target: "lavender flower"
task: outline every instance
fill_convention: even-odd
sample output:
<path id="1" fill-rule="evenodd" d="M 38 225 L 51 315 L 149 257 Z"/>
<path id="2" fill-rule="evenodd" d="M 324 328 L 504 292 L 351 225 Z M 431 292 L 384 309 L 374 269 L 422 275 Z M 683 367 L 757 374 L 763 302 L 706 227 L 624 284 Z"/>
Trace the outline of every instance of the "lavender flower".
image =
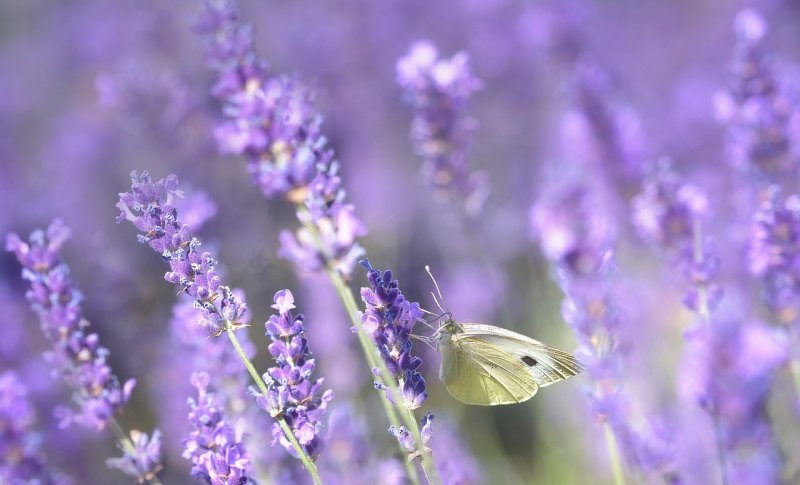
<path id="1" fill-rule="evenodd" d="M 421 454 L 423 449 L 427 452 L 430 451 L 428 444 L 432 438 L 433 432 L 432 424 L 434 417 L 432 413 L 427 413 L 423 418 L 421 422 L 420 435 L 422 442 L 422 448 L 418 448 L 413 433 L 404 426 L 397 427 L 393 426 L 389 426 L 389 431 L 398 441 L 401 447 L 409 453 L 409 460 Z"/>
<path id="2" fill-rule="evenodd" d="M 194 298 L 195 304 L 202 312 L 202 318 L 199 323 L 211 335 L 218 335 L 229 329 L 235 330 L 244 326 L 243 320 L 247 309 L 245 302 L 234 294 L 229 287 L 222 285 L 221 277 L 216 269 L 217 262 L 209 252 L 199 252 L 201 242 L 192 235 L 190 226 L 182 223 L 175 205 L 175 198 L 183 196 L 175 174 L 154 183 L 146 170 L 139 174 L 134 171 L 131 175 L 132 183 L 130 192 L 120 193 L 117 206 L 121 211 L 116 222 L 128 219 L 142 233 L 138 237 L 139 241 L 147 244 L 162 255 L 162 259 L 169 264 L 171 270 L 164 275 L 166 281 L 181 286 L 183 292 Z"/>
<path id="3" fill-rule="evenodd" d="M 139 483 L 152 480 L 162 468 L 160 463 L 161 459 L 161 435 L 160 431 L 156 429 L 150 437 L 147 434 L 137 430 L 131 430 L 130 437 L 133 445 L 133 449 L 128 449 L 123 446 L 123 456 L 119 458 L 115 458 L 106 460 L 107 465 L 111 468 L 115 468 L 130 476 L 136 477 Z"/>
<path id="4" fill-rule="evenodd" d="M 327 140 L 319 131 L 323 117 L 314 111 L 314 95 L 293 78 L 266 78 L 266 63 L 259 59 L 254 49 L 252 26 L 240 26 L 234 2 L 229 0 L 207 0 L 198 27 L 199 32 L 205 35 L 208 63 L 217 73 L 218 79 L 211 93 L 224 103 L 223 113 L 227 120 L 214 131 L 221 152 L 245 156 L 248 161 L 248 169 L 255 183 L 267 198 L 283 198 L 300 204 L 307 196 L 307 187 L 316 175 L 318 165 L 327 166 L 332 159 L 332 152 L 327 147 Z"/>
<path id="5" fill-rule="evenodd" d="M 716 100 L 718 117 L 727 127 L 728 147 L 731 159 L 736 167 L 745 173 L 752 176 L 761 184 L 791 182 L 793 189 L 796 182 L 798 159 L 790 126 L 793 117 L 797 115 L 796 100 L 789 96 L 774 73 L 771 62 L 762 45 L 768 29 L 765 21 L 756 11 L 748 9 L 740 11 L 735 20 L 737 43 L 735 55 L 731 68 L 729 88 L 728 92 L 719 94 Z"/>
<path id="6" fill-rule="evenodd" d="M 655 245 L 679 251 L 693 244 L 694 224 L 708 214 L 708 201 L 703 191 L 696 187 L 683 183 L 677 173 L 672 170 L 668 162 L 663 162 L 645 178 L 641 192 L 633 198 L 631 203 L 632 223 L 641 239 Z"/>
<path id="7" fill-rule="evenodd" d="M 298 217 L 304 225 L 294 234 L 287 230 L 281 231 L 281 248 L 279 254 L 289 260 L 305 271 L 314 272 L 330 268 L 347 278 L 351 275 L 356 263 L 366 252 L 357 242 L 357 238 L 366 235 L 366 229 L 362 222 L 355 216 L 354 206 L 345 202 L 347 192 L 341 187 L 342 181 L 338 173 L 339 165 L 335 162 L 326 167 L 320 166 L 318 174 L 309 188 L 310 192 L 305 202 L 307 210 L 298 210 Z"/>
<path id="8" fill-rule="evenodd" d="M 621 315 L 610 291 L 610 273 L 614 266 L 614 238 L 610 223 L 604 220 L 604 206 L 598 203 L 595 195 L 578 182 L 564 187 L 536 204 L 532 209 L 533 232 L 540 238 L 545 254 L 556 267 L 559 284 L 566 295 L 562 304 L 562 317 L 573 329 L 579 344 L 576 354 L 585 365 L 593 383 L 586 392 L 593 416 L 599 421 L 608 425 L 619 443 L 628 462 L 641 471 L 671 477 L 674 459 L 666 445 L 667 440 L 660 436 L 647 423 L 637 424 L 631 405 L 631 399 L 623 384 L 623 352 L 624 344 Z"/>
<path id="9" fill-rule="evenodd" d="M 800 197 L 794 195 L 784 198 L 778 186 L 773 186 L 767 191 L 767 195 L 755 216 L 751 234 L 748 254 L 750 272 L 764 281 L 766 301 L 781 323 L 796 324 L 800 315 Z"/>
<path id="10" fill-rule="evenodd" d="M 462 205 L 468 214 L 474 215 L 480 212 L 488 192 L 486 176 L 483 172 L 469 172 L 467 154 L 476 121 L 466 115 L 472 94 L 481 87 L 481 82 L 471 73 L 468 55 L 461 51 L 449 59 L 439 59 L 437 49 L 429 41 L 420 41 L 413 45 L 406 56 L 398 60 L 396 67 L 398 85 L 404 90 L 404 95 L 415 112 L 411 127 L 411 138 L 416 152 L 423 160 L 423 175 L 441 197 L 454 200 Z"/>
<path id="11" fill-rule="evenodd" d="M 22 277 L 30 282 L 31 287 L 26 296 L 32 308 L 39 316 L 43 332 L 53 345 L 53 349 L 45 354 L 46 359 L 75 391 L 73 397 L 80 409 L 77 413 L 62 408 L 62 425 L 66 426 L 71 422 L 101 430 L 119 413 L 128 400 L 136 381 L 131 379 L 121 384 L 106 362 L 109 351 L 100 345 L 98 334 L 88 333 L 90 323 L 83 318 L 81 304 L 83 296 L 70 275 L 69 268 L 61 261 L 60 252 L 63 245 L 70 236 L 70 229 L 57 219 L 51 223 L 46 232 L 39 230 L 33 232 L 28 242 L 24 242 L 15 234 L 9 234 L 6 243 L 6 250 L 14 252 L 23 268 Z"/>
<path id="12" fill-rule="evenodd" d="M 263 375 L 269 389 L 266 395 L 255 393 L 259 406 L 275 417 L 282 417 L 286 422 L 305 451 L 312 459 L 317 457 L 322 450 L 323 444 L 320 434 L 324 415 L 329 402 L 333 399 L 333 391 L 327 390 L 320 395 L 324 379 L 320 378 L 314 381 L 310 379 L 315 367 L 315 361 L 311 356 L 305 336 L 304 319 L 302 315 L 293 316 L 291 310 L 295 308 L 293 294 L 288 290 L 282 290 L 275 294 L 273 307 L 280 315 L 272 315 L 265 325 L 266 334 L 273 340 L 268 349 L 279 365 L 271 368 Z M 297 452 L 284 434 L 280 426 L 277 422 L 273 424 L 273 443 L 279 441 L 291 455 L 297 457 Z"/>
<path id="13" fill-rule="evenodd" d="M 35 422 L 34 410 L 27 396 L 28 390 L 13 371 L 7 371 L 0 374 L 0 482 L 12 484 L 35 483 L 45 485 L 67 485 L 73 482 L 49 467 L 42 451 L 42 436 L 32 429 Z"/>
<path id="14" fill-rule="evenodd" d="M 244 434 L 242 426 L 231 426 L 226 419 L 224 408 L 217 403 L 217 395 L 210 387 L 210 378 L 208 373 L 201 372 L 192 374 L 191 383 L 198 389 L 198 399 L 190 398 L 189 403 L 190 408 L 189 419 L 194 428 L 184 443 L 183 457 L 192 461 L 192 475 L 208 484 L 217 485 L 242 485 L 255 483 L 249 476 L 252 466 L 243 442 Z"/>
<path id="15" fill-rule="evenodd" d="M 739 318 L 715 318 L 707 325 L 699 325 L 686 334 L 688 348 L 682 375 L 683 391 L 697 402 L 714 417 L 723 472 L 728 483 L 764 484 L 781 482 L 782 462 L 767 410 L 768 395 L 777 370 L 786 364 L 788 357 L 787 341 L 781 333 L 760 323 L 747 323 Z"/>
<path id="16" fill-rule="evenodd" d="M 361 319 L 363 328 L 371 337 L 391 376 L 383 376 L 384 379 L 391 379 L 395 382 L 377 382 L 376 387 L 384 390 L 387 398 L 393 402 L 393 398 L 388 386 L 398 387 L 402 394 L 403 403 L 399 403 L 412 410 L 420 407 L 427 397 L 426 385 L 423 376 L 417 371 L 423 360 L 411 354 L 412 344 L 410 335 L 416 323 L 420 321 L 423 313 L 418 303 L 407 301 L 400 290 L 397 280 L 393 280 L 391 271 L 382 272 L 372 267 L 368 259 L 360 261 L 367 270 L 370 288 L 361 288 L 361 297 L 366 307 Z"/>

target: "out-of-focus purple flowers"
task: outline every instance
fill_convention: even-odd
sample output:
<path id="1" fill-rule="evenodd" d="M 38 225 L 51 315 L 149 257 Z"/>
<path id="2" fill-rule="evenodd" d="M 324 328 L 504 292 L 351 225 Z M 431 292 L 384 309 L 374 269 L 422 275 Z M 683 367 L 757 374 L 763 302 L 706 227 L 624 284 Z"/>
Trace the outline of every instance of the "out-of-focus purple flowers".
<path id="1" fill-rule="evenodd" d="M 184 442 L 184 451 L 183 456 L 192 462 L 192 475 L 208 484 L 217 485 L 242 485 L 254 483 L 250 477 L 252 465 L 243 441 L 244 435 L 243 425 L 230 425 L 223 406 L 218 402 L 216 393 L 211 389 L 209 373 L 199 372 L 192 375 L 191 382 L 197 389 L 199 397 L 189 399 L 189 419 L 194 429 Z"/>
<path id="2" fill-rule="evenodd" d="M 481 87 L 481 83 L 471 72 L 469 58 L 467 52 L 459 52 L 449 59 L 440 59 L 436 47 L 428 41 L 420 41 L 413 45 L 408 53 L 396 62 L 396 81 L 404 91 L 404 96 L 414 111 L 410 135 L 416 153 L 423 159 L 423 174 L 426 180 L 436 191 L 438 196 L 454 201 L 463 207 L 467 214 L 475 216 L 479 213 L 488 194 L 486 174 L 481 172 L 470 172 L 468 164 L 468 152 L 476 122 L 467 113 L 472 95 Z"/>
<path id="3" fill-rule="evenodd" d="M 311 355 L 305 335 L 303 315 L 293 315 L 291 310 L 295 308 L 293 294 L 288 290 L 282 290 L 275 294 L 273 307 L 280 314 L 271 316 L 265 325 L 267 334 L 272 341 L 268 349 L 278 365 L 269 369 L 263 376 L 268 388 L 267 395 L 256 393 L 258 405 L 272 416 L 284 419 L 305 451 L 312 459 L 317 457 L 322 450 L 323 444 L 321 434 L 322 423 L 326 408 L 334 396 L 330 389 L 321 393 L 324 378 L 311 379 L 315 366 L 315 361 Z M 273 443 L 277 441 L 293 456 L 297 457 L 297 452 L 285 435 L 277 421 L 273 426 Z"/>
<path id="4" fill-rule="evenodd" d="M 107 465 L 112 468 L 115 468 L 130 476 L 136 477 L 139 483 L 152 480 L 162 468 L 161 463 L 161 433 L 157 428 L 150 437 L 145 433 L 138 430 L 131 430 L 130 437 L 133 448 L 131 449 L 125 446 L 119 445 L 123 451 L 123 456 L 119 458 L 114 458 L 106 460 Z"/>
<path id="5" fill-rule="evenodd" d="M 170 270 L 164 276 L 164 280 L 182 287 L 182 291 L 195 299 L 195 304 L 202 312 L 203 318 L 198 322 L 212 335 L 218 335 L 227 330 L 241 328 L 246 311 L 246 303 L 235 295 L 229 287 L 222 285 L 221 277 L 216 269 L 217 262 L 209 252 L 200 252 L 200 241 L 192 235 L 191 228 L 180 220 L 174 198 L 183 196 L 176 176 L 171 175 L 154 183 L 146 170 L 139 174 L 133 171 L 132 176 L 131 192 L 120 193 L 117 206 L 121 212 L 116 221 L 129 220 L 141 233 L 137 239 L 162 255 L 163 260 L 169 264 Z"/>
<path id="6" fill-rule="evenodd" d="M 394 403 L 412 410 L 420 407 L 427 397 L 425 380 L 418 370 L 423 359 L 412 355 L 412 344 L 410 335 L 414 327 L 422 318 L 423 313 L 418 303 L 407 301 L 399 288 L 398 281 L 393 279 L 392 271 L 383 272 L 372 267 L 368 259 L 360 262 L 367 269 L 370 288 L 361 288 L 361 297 L 366 307 L 361 319 L 363 328 L 371 337 L 391 375 L 382 378 L 391 378 L 397 382 L 376 382 L 377 387 L 384 390 L 388 400 L 394 401 L 388 386 L 398 386 L 402 394 L 403 403 Z"/>
<path id="7" fill-rule="evenodd" d="M 28 390 L 12 370 L 0 374 L 0 482 L 10 484 L 70 485 L 72 481 L 48 466 L 42 449 L 43 437 L 33 429 L 36 420 L 33 407 L 28 399 Z"/>
<path id="8" fill-rule="evenodd" d="M 81 305 L 83 296 L 71 276 L 68 266 L 61 261 L 60 252 L 63 245 L 70 236 L 70 229 L 58 218 L 50 224 L 47 231 L 37 230 L 32 233 L 27 243 L 14 234 L 9 234 L 6 243 L 6 250 L 14 252 L 23 268 L 22 277 L 32 285 L 26 296 L 32 308 L 39 316 L 43 332 L 54 346 L 44 357 L 75 392 L 73 397 L 80 410 L 75 412 L 62 407 L 59 412 L 64 426 L 72 422 L 99 430 L 104 429 L 112 418 L 119 413 L 128 400 L 136 382 L 133 378 L 121 384 L 106 361 L 110 351 L 100 345 L 98 334 L 88 333 L 90 324 L 83 316 Z"/>
<path id="9" fill-rule="evenodd" d="M 796 194 L 785 198 L 778 187 L 772 185 L 754 218 L 749 247 L 749 268 L 752 274 L 762 279 L 765 284 L 764 293 L 768 304 L 779 321 L 786 324 L 796 324 L 800 315 L 800 198 Z"/>
<path id="10" fill-rule="evenodd" d="M 747 9 L 740 12 L 735 19 L 737 42 L 735 55 L 731 68 L 729 88 L 727 92 L 719 94 L 716 99 L 717 117 L 727 126 L 728 148 L 731 160 L 738 169 L 751 176 L 762 186 L 771 183 L 788 183 L 790 189 L 797 189 L 798 159 L 796 140 L 797 108 L 797 99 L 791 95 L 776 75 L 771 61 L 764 48 L 764 39 L 768 30 L 766 22 L 756 11 Z"/>
<path id="11" fill-rule="evenodd" d="M 313 93 L 298 80 L 286 77 L 267 77 L 266 63 L 257 56 L 253 44 L 252 27 L 240 25 L 234 2 L 230 0 L 207 0 L 198 27 L 205 36 L 209 63 L 217 71 L 218 79 L 211 92 L 224 103 L 223 111 L 227 119 L 215 132 L 220 149 L 224 152 L 242 155 L 248 159 L 248 170 L 266 198 L 283 198 L 298 205 L 298 216 L 304 224 L 310 224 L 314 229 L 300 228 L 296 235 L 287 230 L 281 233 L 281 255 L 297 264 L 302 270 L 314 272 L 331 267 L 348 279 L 358 259 L 365 253 L 355 239 L 366 234 L 366 228 L 355 215 L 353 204 L 346 203 L 346 193 L 342 187 L 338 165 L 324 135 L 320 131 L 322 116 L 315 110 Z"/>

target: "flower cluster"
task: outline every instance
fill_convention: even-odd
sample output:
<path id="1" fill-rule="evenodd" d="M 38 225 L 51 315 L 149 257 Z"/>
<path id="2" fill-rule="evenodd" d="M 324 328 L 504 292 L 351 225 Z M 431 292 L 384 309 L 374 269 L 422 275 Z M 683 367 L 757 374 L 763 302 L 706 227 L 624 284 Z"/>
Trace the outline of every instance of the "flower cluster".
<path id="1" fill-rule="evenodd" d="M 695 223 L 708 214 L 708 202 L 706 196 L 699 188 L 683 183 L 677 173 L 666 162 L 661 164 L 644 179 L 642 191 L 631 200 L 631 217 L 634 228 L 641 239 L 652 244 L 679 251 L 692 244 Z"/>
<path id="2" fill-rule="evenodd" d="M 354 206 L 346 202 L 346 193 L 342 186 L 338 163 L 334 162 L 326 167 L 320 166 L 318 174 L 309 187 L 309 194 L 305 202 L 306 210 L 298 210 L 298 217 L 304 225 L 295 234 L 287 230 L 281 231 L 281 244 L 280 255 L 293 262 L 302 269 L 309 272 L 316 272 L 330 267 L 347 278 L 351 275 L 356 263 L 366 252 L 357 242 L 357 238 L 366 235 L 366 226 L 356 217 Z"/>
<path id="3" fill-rule="evenodd" d="M 65 409 L 61 410 L 64 425 L 73 422 L 100 430 L 106 427 L 111 419 L 120 412 L 128 400 L 136 381 L 131 379 L 122 384 L 114 374 L 106 361 L 110 351 L 100 345 L 98 335 L 88 332 L 90 324 L 83 316 L 81 305 L 83 296 L 71 276 L 68 266 L 62 262 L 60 254 L 63 245 L 70 236 L 70 229 L 59 219 L 51 223 L 46 232 L 41 230 L 33 231 L 28 242 L 23 241 L 15 234 L 9 234 L 6 243 L 6 250 L 14 252 L 23 268 L 22 277 L 32 285 L 26 296 L 32 308 L 39 316 L 43 332 L 53 344 L 53 349 L 45 354 L 45 358 L 74 390 L 74 399 L 81 410 L 77 413 Z"/>
<path id="4" fill-rule="evenodd" d="M 718 95 L 716 101 L 718 118 L 727 126 L 728 148 L 731 160 L 738 169 L 756 178 L 760 184 L 777 183 L 794 179 L 798 172 L 797 165 L 798 161 L 790 126 L 797 115 L 796 100 L 789 96 L 775 76 L 770 60 L 765 52 L 763 44 L 768 28 L 763 18 L 753 10 L 743 10 L 736 16 L 735 25 L 737 40 L 736 53 L 731 69 L 729 91 Z"/>
<path id="5" fill-rule="evenodd" d="M 66 485 L 73 483 L 68 478 L 49 468 L 41 449 L 42 436 L 31 429 L 35 422 L 34 410 L 27 396 L 28 390 L 13 371 L 7 371 L 0 374 L 0 482 L 9 484 L 38 483 L 45 485 Z"/>
<path id="6" fill-rule="evenodd" d="M 154 183 L 146 170 L 139 174 L 135 171 L 131 175 L 132 183 L 130 192 L 120 193 L 117 207 L 121 210 L 116 222 L 128 219 L 141 233 L 137 239 L 161 254 L 162 258 L 171 268 L 163 277 L 168 282 L 181 286 L 183 292 L 195 299 L 195 304 L 202 312 L 200 323 L 211 335 L 218 335 L 228 329 L 242 328 L 247 306 L 244 301 L 236 296 L 230 288 L 221 284 L 221 278 L 216 268 L 217 262 L 209 252 L 200 252 L 200 241 L 192 235 L 191 228 L 180 221 L 174 198 L 183 196 L 176 176 L 171 175 Z"/>
<path id="7" fill-rule="evenodd" d="M 576 355 L 586 367 L 593 382 L 591 387 L 586 391 L 592 414 L 599 421 L 607 424 L 623 447 L 623 451 L 628 461 L 641 471 L 668 474 L 672 473 L 674 459 L 663 438 L 645 425 L 635 425 L 628 392 L 623 385 L 623 337 L 620 314 L 610 290 L 610 273 L 614 267 L 614 236 L 602 206 L 594 194 L 578 181 L 553 192 L 533 206 L 531 213 L 532 231 L 539 239 L 545 254 L 557 270 L 558 282 L 565 294 L 562 304 L 562 316 L 573 329 L 579 345 Z"/>
<path id="8" fill-rule="evenodd" d="M 293 294 L 288 290 L 282 290 L 275 294 L 273 307 L 280 314 L 271 316 L 265 325 L 267 335 L 272 341 L 268 348 L 278 365 L 269 369 L 263 376 L 268 388 L 267 395 L 256 393 L 258 405 L 272 416 L 284 419 L 293 432 L 294 436 L 309 456 L 316 459 L 323 447 L 321 435 L 322 421 L 328 404 L 333 398 L 333 391 L 327 390 L 320 395 L 324 379 L 311 380 L 315 365 L 305 337 L 304 319 L 302 315 L 293 316 L 291 310 L 295 308 Z M 297 457 L 297 451 L 284 434 L 277 421 L 273 426 L 273 443 L 279 441 L 291 455 Z"/>
<path id="9" fill-rule="evenodd" d="M 788 361 L 788 342 L 781 333 L 758 322 L 746 322 L 736 316 L 735 318 L 715 318 L 707 325 L 699 325 L 686 333 L 687 354 L 681 376 L 683 390 L 713 416 L 718 438 L 718 451 L 721 455 L 725 483 L 781 483 L 782 460 L 767 410 L 768 397 L 776 372 Z"/>
<path id="10" fill-rule="evenodd" d="M 252 466 L 243 442 L 244 433 L 241 426 L 231 426 L 226 419 L 224 408 L 217 401 L 217 396 L 210 386 L 208 373 L 201 372 L 192 374 L 191 382 L 197 389 L 199 397 L 189 399 L 190 412 L 188 417 L 194 429 L 184 442 L 183 457 L 192 461 L 192 475 L 208 484 L 217 485 L 244 485 L 254 483 L 249 477 Z"/>
<path id="11" fill-rule="evenodd" d="M 476 121 L 466 114 L 472 96 L 481 86 L 480 81 L 472 74 L 468 55 L 464 52 L 459 52 L 449 59 L 439 59 L 436 47 L 425 40 L 413 45 L 407 55 L 397 61 L 396 78 L 414 112 L 414 117 L 411 126 L 411 137 L 416 153 L 423 159 L 423 173 L 426 180 L 437 190 L 438 195 L 458 201 L 471 216 L 480 211 L 488 192 L 486 176 L 483 172 L 469 172 L 467 154 Z"/>
<path id="12" fill-rule="evenodd" d="M 372 267 L 369 261 L 365 259 L 360 262 L 367 269 L 370 288 L 361 288 L 361 297 L 366 307 L 361 319 L 363 328 L 371 337 L 392 376 L 383 376 L 384 380 L 390 378 L 397 382 L 377 382 L 376 386 L 386 391 L 386 399 L 393 400 L 389 387 L 398 385 L 402 393 L 403 405 L 412 410 L 420 407 L 427 397 L 425 380 L 418 370 L 422 362 L 420 358 L 412 355 L 412 344 L 410 336 L 415 324 L 421 320 L 423 312 L 417 302 L 409 302 L 400 291 L 398 281 L 393 279 L 392 272 L 388 270 L 383 272 Z"/>
<path id="13" fill-rule="evenodd" d="M 106 462 L 109 467 L 118 469 L 124 473 L 131 476 L 136 477 L 139 483 L 152 480 L 162 468 L 160 463 L 161 459 L 161 433 L 157 428 L 150 437 L 145 433 L 138 430 L 131 430 L 130 437 L 133 448 L 129 450 L 126 446 L 119 445 L 123 450 L 123 456 L 119 458 L 108 459 Z"/>
<path id="14" fill-rule="evenodd" d="M 427 445 L 431 440 L 433 433 L 433 424 L 434 415 L 428 412 L 422 419 L 420 430 L 420 434 L 423 448 L 418 448 L 413 433 L 404 426 L 397 427 L 390 426 L 389 431 L 398 441 L 403 449 L 409 453 L 409 459 L 410 459 L 422 453 L 422 449 L 429 451 Z"/>
<path id="15" fill-rule="evenodd" d="M 754 218 L 748 251 L 749 261 L 749 268 L 752 274 L 762 279 L 765 284 L 765 296 L 768 304 L 782 323 L 795 324 L 800 316 L 800 197 L 793 195 L 784 198 L 778 186 L 772 186 L 767 194 Z"/>

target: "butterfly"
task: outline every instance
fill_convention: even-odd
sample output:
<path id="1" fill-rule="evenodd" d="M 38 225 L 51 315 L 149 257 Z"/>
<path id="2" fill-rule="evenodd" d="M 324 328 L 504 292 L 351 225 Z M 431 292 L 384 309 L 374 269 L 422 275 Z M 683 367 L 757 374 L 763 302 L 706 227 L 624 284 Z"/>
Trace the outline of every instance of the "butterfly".
<path id="1" fill-rule="evenodd" d="M 585 367 L 571 354 L 510 330 L 491 325 L 476 323 L 460 323 L 433 297 L 443 312 L 444 321 L 432 336 L 441 354 L 440 378 L 453 397 L 466 404 L 489 406 L 520 403 L 528 400 L 536 394 L 539 388 L 547 386 L 579 374 Z M 434 278 L 434 283 L 441 299 L 441 294 Z"/>

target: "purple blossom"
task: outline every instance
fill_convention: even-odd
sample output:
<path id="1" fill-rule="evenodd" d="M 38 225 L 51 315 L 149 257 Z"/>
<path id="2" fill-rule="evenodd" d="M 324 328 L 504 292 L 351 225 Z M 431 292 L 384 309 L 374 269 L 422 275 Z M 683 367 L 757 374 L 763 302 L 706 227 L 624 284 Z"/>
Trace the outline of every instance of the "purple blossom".
<path id="1" fill-rule="evenodd" d="M 641 192 L 631 200 L 632 223 L 641 239 L 652 244 L 674 250 L 680 250 L 693 243 L 694 224 L 708 215 L 708 201 L 703 191 L 696 187 L 683 183 L 677 173 L 672 170 L 668 162 L 663 162 L 645 178 Z"/>
<path id="2" fill-rule="evenodd" d="M 106 460 L 107 465 L 112 468 L 115 468 L 130 476 L 136 477 L 139 483 L 152 480 L 159 472 L 162 468 L 161 463 L 161 435 L 160 431 L 156 429 L 151 436 L 137 430 L 131 430 L 130 437 L 133 444 L 133 451 L 123 447 L 123 456 L 119 458 L 115 458 Z"/>
<path id="3" fill-rule="evenodd" d="M 73 399 L 80 409 L 77 413 L 62 407 L 59 411 L 64 426 L 72 422 L 101 431 L 119 413 L 128 400 L 136 381 L 131 379 L 121 384 L 106 362 L 110 351 L 100 345 L 98 335 L 88 332 L 90 324 L 83 316 L 81 305 L 83 296 L 71 277 L 68 266 L 61 261 L 60 252 L 63 245 L 70 236 L 70 229 L 57 219 L 51 223 L 46 232 L 41 230 L 33 231 L 27 243 L 14 234 L 7 236 L 6 250 L 14 252 L 23 268 L 22 277 L 32 285 L 26 295 L 32 309 L 39 315 L 42 330 L 54 347 L 44 355 L 46 360 L 74 391 Z"/>
<path id="4" fill-rule="evenodd" d="M 410 337 L 412 331 L 417 322 L 421 321 L 423 313 L 418 303 L 407 301 L 399 288 L 398 280 L 393 280 L 392 271 L 382 272 L 372 267 L 369 261 L 365 259 L 360 262 L 367 269 L 370 288 L 361 288 L 361 297 L 366 307 L 361 319 L 364 331 L 370 335 L 391 376 L 384 376 L 384 379 L 391 378 L 394 382 L 377 382 L 376 387 L 384 390 L 387 398 L 393 402 L 393 398 L 388 386 L 399 388 L 403 400 L 402 405 L 412 410 L 420 407 L 427 397 L 425 380 L 418 370 L 422 362 L 421 358 L 412 355 L 412 343 Z"/>
<path id="5" fill-rule="evenodd" d="M 309 194 L 305 201 L 307 211 L 298 211 L 298 219 L 313 226 L 313 232 L 306 227 L 302 227 L 294 234 L 287 230 L 281 232 L 281 248 L 279 254 L 294 263 L 304 271 L 315 272 L 329 268 L 334 269 L 346 278 L 351 275 L 356 263 L 366 252 L 357 242 L 357 238 L 366 235 L 366 228 L 355 214 L 354 206 L 346 202 L 346 193 L 342 186 L 338 163 L 334 162 L 326 167 L 320 166 L 316 177 L 309 187 Z"/>
<path id="6" fill-rule="evenodd" d="M 766 301 L 777 317 L 782 323 L 795 324 L 800 316 L 800 197 L 793 195 L 784 198 L 778 186 L 771 186 L 767 194 L 754 218 L 748 251 L 750 273 L 764 281 Z"/>
<path id="7" fill-rule="evenodd" d="M 11 484 L 69 485 L 72 481 L 49 467 L 42 451 L 43 436 L 32 429 L 36 420 L 33 407 L 28 399 L 28 389 L 20 380 L 14 371 L 7 371 L 0 374 L 0 482 Z"/>
<path id="8" fill-rule="evenodd" d="M 565 185 L 549 194 L 532 208 L 533 233 L 539 237 L 545 254 L 555 266 L 559 284 L 566 295 L 562 303 L 562 317 L 573 329 L 579 345 L 576 355 L 585 366 L 593 384 L 585 390 L 593 417 L 611 428 L 628 462 L 641 471 L 670 477 L 673 473 L 674 460 L 666 443 L 647 423 L 636 425 L 629 392 L 623 386 L 624 350 L 627 345 L 622 330 L 622 316 L 611 291 L 611 273 L 615 266 L 613 246 L 615 240 L 605 207 L 596 196 L 579 182 Z"/>
<path id="9" fill-rule="evenodd" d="M 404 426 L 397 427 L 393 426 L 389 426 L 389 431 L 398 441 L 401 447 L 409 453 L 409 459 L 410 459 L 420 454 L 422 449 L 429 451 L 428 445 L 432 437 L 433 433 L 432 425 L 434 417 L 432 413 L 427 413 L 423 418 L 421 422 L 420 434 L 423 448 L 418 449 L 413 433 Z"/>
<path id="10" fill-rule="evenodd" d="M 397 61 L 396 70 L 397 83 L 404 91 L 404 95 L 414 112 L 410 135 L 416 153 L 423 159 L 423 175 L 441 197 L 453 200 L 462 205 L 468 214 L 475 215 L 480 212 L 488 192 L 486 174 L 481 172 L 470 172 L 468 165 L 468 151 L 476 121 L 466 114 L 472 96 L 481 86 L 481 82 L 472 74 L 468 55 L 464 52 L 459 52 L 449 59 L 440 59 L 436 47 L 428 41 L 420 41 L 413 45 L 407 55 Z"/>
<path id="11" fill-rule="evenodd" d="M 740 170 L 756 179 L 759 184 L 782 183 L 795 180 L 798 172 L 798 159 L 791 125 L 797 114 L 797 101 L 786 90 L 775 74 L 771 60 L 763 46 L 768 29 L 765 20 L 754 10 L 747 9 L 740 11 L 735 20 L 735 28 L 737 40 L 735 56 L 731 66 L 728 92 L 717 94 L 716 103 L 718 118 L 727 128 L 728 148 L 732 162 Z M 792 182 L 790 187 L 795 188 L 796 183 Z"/>
<path id="12" fill-rule="evenodd" d="M 255 483 L 250 477 L 252 465 L 243 441 L 244 435 L 243 427 L 238 424 L 233 426 L 228 422 L 224 408 L 217 401 L 217 394 L 211 389 L 209 373 L 204 372 L 192 373 L 191 382 L 197 389 L 199 397 L 189 399 L 189 419 L 194 429 L 184 441 L 183 457 L 192 461 L 192 475 L 210 485 L 242 485 Z"/>
<path id="13" fill-rule="evenodd" d="M 268 349 L 278 365 L 269 369 L 263 376 L 268 388 L 267 395 L 255 393 L 258 405 L 272 416 L 284 419 L 307 454 L 313 459 L 320 455 L 323 447 L 321 432 L 323 418 L 328 404 L 333 398 L 333 392 L 329 389 L 321 393 L 324 378 L 311 380 L 315 365 L 305 337 L 304 319 L 302 315 L 293 316 L 291 310 L 295 308 L 293 294 L 288 290 L 282 290 L 275 294 L 273 307 L 280 314 L 271 316 L 265 325 L 266 333 L 272 341 Z M 277 421 L 273 426 L 273 443 L 278 442 L 293 456 L 297 458 L 297 451 L 286 437 Z"/>
<path id="14" fill-rule="evenodd" d="M 786 364 L 788 357 L 788 342 L 783 333 L 759 323 L 746 323 L 739 318 L 715 318 L 707 325 L 700 325 L 687 332 L 687 354 L 682 373 L 682 391 L 697 402 L 714 417 L 723 471 L 728 483 L 766 484 L 780 482 L 782 462 L 767 410 L 768 395 L 777 370 Z"/>
<path id="15" fill-rule="evenodd" d="M 229 329 L 236 329 L 246 326 L 243 322 L 247 307 L 245 302 L 234 294 L 229 287 L 222 285 L 222 279 L 216 267 L 218 263 L 210 252 L 200 252 L 201 241 L 193 236 L 191 228 L 180 220 L 174 198 L 183 196 L 175 174 L 153 183 L 147 171 L 138 174 L 134 171 L 131 175 L 132 183 L 130 192 L 120 193 L 117 206 L 121 212 L 116 221 L 129 220 L 141 233 L 137 238 L 160 254 L 171 269 L 163 276 L 166 281 L 181 286 L 183 292 L 194 298 L 196 306 L 201 310 L 203 318 L 198 322 L 211 335 L 218 335 Z"/>

